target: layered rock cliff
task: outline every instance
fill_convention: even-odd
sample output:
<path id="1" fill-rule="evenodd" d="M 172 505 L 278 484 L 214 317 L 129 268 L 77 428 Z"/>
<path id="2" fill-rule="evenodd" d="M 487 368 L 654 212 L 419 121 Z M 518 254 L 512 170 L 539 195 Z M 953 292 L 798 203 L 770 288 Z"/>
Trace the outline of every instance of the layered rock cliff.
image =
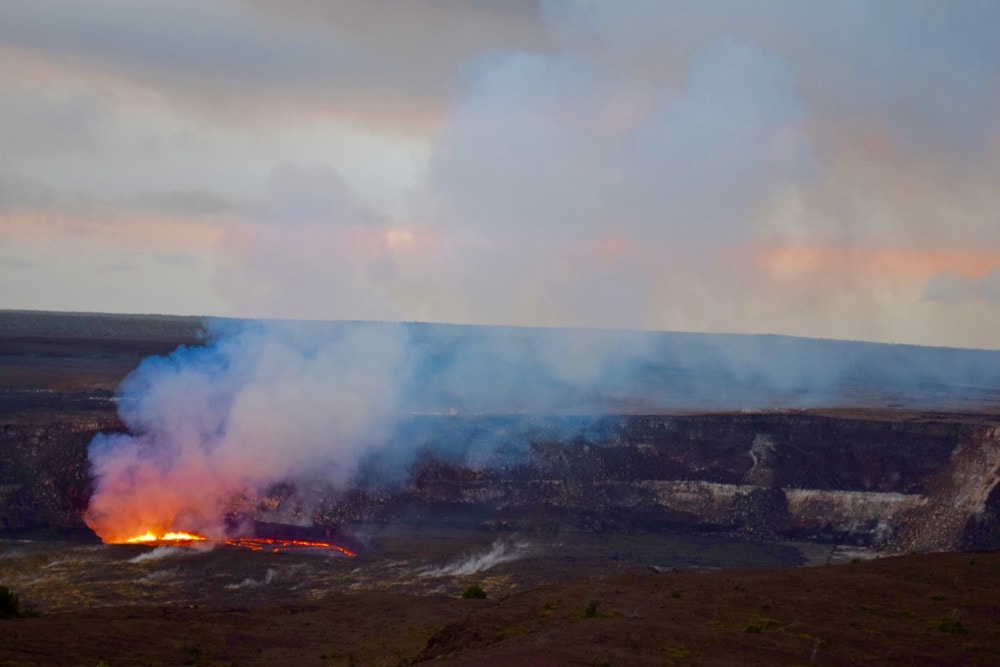
<path id="1" fill-rule="evenodd" d="M 407 516 L 455 520 L 469 524 L 534 530 L 641 531 L 676 530 L 717 531 L 764 539 L 793 538 L 869 545 L 896 551 L 983 548 L 1000 546 L 1000 429 L 986 420 L 943 416 L 845 415 L 798 412 L 576 418 L 451 416 L 421 417 L 421 452 L 403 475 L 389 482 L 377 474 L 351 491 L 328 489 L 303 501 L 304 490 L 291 482 L 279 486 L 258 505 L 262 515 L 278 513 L 293 495 L 317 523 L 329 525 L 361 520 L 392 520 Z M 50 424 L 12 423 L 0 426 L 0 530 L 9 533 L 31 529 L 80 529 L 91 486 L 86 446 L 95 434 L 122 428 L 113 417 Z M 470 433 L 488 434 L 493 448 L 485 455 Z"/>
<path id="2" fill-rule="evenodd" d="M 112 417 L 69 421 L 57 421 L 43 424 L 31 421 L 0 424 L 0 533 L 12 534 L 39 530 L 79 531 L 85 529 L 82 519 L 93 487 L 86 447 L 97 433 L 120 429 L 120 423 Z"/>
<path id="3" fill-rule="evenodd" d="M 485 464 L 471 463 L 473 449 L 450 445 L 441 456 L 430 447 L 415 465 L 405 493 L 409 505 L 472 516 L 476 507 L 482 522 L 521 528 L 569 527 L 584 530 L 637 531 L 670 530 L 724 531 L 763 539 L 792 538 L 856 543 L 892 550 L 942 550 L 996 546 L 1000 471 L 1000 431 L 985 419 L 933 416 L 816 414 L 804 412 L 772 412 L 766 413 L 604 417 L 591 423 L 584 434 L 530 441 L 522 461 Z M 480 428 L 511 440 L 515 432 L 554 433 L 565 427 L 556 419 L 481 419 Z M 406 503 L 399 495 L 373 503 L 356 495 L 349 501 L 371 513 L 373 507 L 397 509 Z M 477 418 L 441 417 L 441 432 L 460 432 L 452 422 Z"/>

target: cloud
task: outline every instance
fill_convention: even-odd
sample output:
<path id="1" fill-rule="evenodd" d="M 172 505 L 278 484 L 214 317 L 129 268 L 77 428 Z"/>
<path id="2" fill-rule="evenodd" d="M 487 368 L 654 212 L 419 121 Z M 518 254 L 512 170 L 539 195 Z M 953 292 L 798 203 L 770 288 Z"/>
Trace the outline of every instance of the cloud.
<path id="1" fill-rule="evenodd" d="M 397 319 L 403 314 L 392 299 L 387 283 L 397 280 L 399 258 L 413 245 L 411 232 L 397 232 L 389 219 L 363 204 L 333 166 L 322 164 L 285 164 L 277 166 L 270 175 L 266 202 L 257 214 L 227 228 L 220 244 L 222 257 L 217 276 L 218 288 L 232 301 L 238 313 L 253 316 L 267 315 L 296 318 Z"/>
<path id="2" fill-rule="evenodd" d="M 373 212 L 364 208 L 338 171 L 328 164 L 303 165 L 297 164 L 281 164 L 272 171 L 269 180 L 270 198 L 262 219 L 273 224 L 290 224 L 321 223 L 332 227 L 350 224 L 361 225 L 375 225 L 380 221 Z"/>
<path id="3" fill-rule="evenodd" d="M 137 194 L 129 200 L 139 209 L 162 214 L 187 217 L 244 216 L 252 214 L 260 204 L 243 201 L 235 201 L 218 192 L 214 192 L 205 187 L 196 189 L 157 191 L 144 191 Z"/>
<path id="4" fill-rule="evenodd" d="M 685 78 L 675 90 L 635 89 L 585 55 L 499 54 L 485 57 L 470 70 L 464 93 L 448 114 L 432 155 L 431 171 L 440 214 L 437 227 L 453 243 L 438 280 L 453 292 L 456 308 L 472 321 L 639 327 L 661 326 L 656 292 L 696 262 L 715 261 L 720 251 L 748 243 L 757 236 L 755 211 L 772 197 L 777 187 L 814 178 L 809 145 L 801 126 L 806 112 L 789 65 L 772 54 L 731 37 L 707 44 L 689 64 Z"/>
<path id="5" fill-rule="evenodd" d="M 232 314 L 321 318 L 392 318 L 494 323 L 787 332 L 964 344 L 988 330 L 998 307 L 978 285 L 1000 250 L 1000 85 L 1000 47 L 993 34 L 1000 8 L 981 3 L 842 2 L 828 7 L 782 0 L 693 5 L 674 1 L 398 2 L 281 3 L 271 0 L 100 2 L 87 6 L 58 0 L 0 6 L 0 227 L 11 241 L 5 255 L 75 268 L 39 278 L 28 294 L 71 293 L 54 276 L 72 275 L 82 294 L 104 294 L 108 282 L 98 267 L 132 251 L 138 259 L 135 299 L 148 289 L 151 310 L 163 310 L 187 299 Z M 167 301 L 158 252 L 185 254 L 199 265 Z M 980 326 L 949 334 L 942 321 L 965 317 L 974 301 Z M 29 298 L 5 288 L 1 305 Z M 955 280 L 928 281 L 947 270 L 966 278 Z"/>
<path id="6" fill-rule="evenodd" d="M 750 222 L 745 214 L 781 177 L 791 177 L 808 155 L 808 146 L 797 126 L 805 113 L 790 68 L 778 58 L 748 44 L 727 38 L 706 46 L 691 63 L 685 84 L 680 90 L 655 93 L 633 90 L 585 59 L 560 55 L 512 54 L 486 57 L 478 66 L 460 102 L 449 112 L 431 162 L 436 191 L 453 209 L 453 215 L 465 226 L 534 232 L 554 228 L 586 232 L 624 220 L 636 232 L 685 243 L 702 234 L 716 239 L 721 230 L 741 236 Z"/>
<path id="7" fill-rule="evenodd" d="M 931 301 L 950 303 L 979 300 L 996 304 L 1000 304 L 1000 264 L 982 277 L 968 277 L 951 271 L 947 271 L 937 274 L 927 283 L 924 294 L 925 298 Z"/>
<path id="8" fill-rule="evenodd" d="M 29 261 L 19 257 L 0 256 L 0 268 L 5 269 L 26 269 L 38 267 L 38 262 Z"/>
<path id="9" fill-rule="evenodd" d="M 3 8 L 1 38 L 22 48 L 39 49 L 60 58 L 80 58 L 78 65 L 96 67 L 112 63 L 122 66 L 125 73 L 133 77 L 151 76 L 166 84 L 179 73 L 195 77 L 194 85 L 202 85 L 220 75 L 230 75 L 236 84 L 248 79 L 265 81 L 308 77 L 350 56 L 349 51 L 332 41 L 277 34 L 268 35 L 265 27 L 246 13 L 216 3 L 186 2 L 175 3 L 157 2 L 135 3 L 107 0 L 99 6 L 86 7 L 58 1 L 33 8 L 14 4 Z"/>
<path id="10" fill-rule="evenodd" d="M 1000 19 L 1000 9 L 990 4 L 970 3 L 954 8 L 923 2 L 887 1 L 875 5 L 859 0 L 819 6 L 788 0 L 744 0 L 695 6 L 680 1 L 636 0 L 603 5 L 582 0 L 547 0 L 541 4 L 545 18 L 565 49 L 587 53 L 628 67 L 648 81 L 677 81 L 676 63 L 688 61 L 705 44 L 727 34 L 762 46 L 795 65 L 804 98 L 828 121 L 839 122 L 861 118 L 876 119 L 912 149 L 937 151 L 946 146 L 972 152 L 981 147 L 969 137 L 995 131 L 998 95 L 994 77 L 1000 66 L 1000 51 L 989 27 Z"/>
<path id="11" fill-rule="evenodd" d="M 138 4 L 120 0 L 105 0 L 89 8 L 63 0 L 57 0 L 44 6 L 10 5 L 0 9 L 0 41 L 46 58 L 59 67 L 84 75 L 113 73 L 119 84 L 154 91 L 160 98 L 203 115 L 225 120 L 294 116 L 320 111 L 364 125 L 401 129 L 433 123 L 450 89 L 450 80 L 465 59 L 482 48 L 539 44 L 545 36 L 529 14 L 464 2 L 416 7 L 403 3 L 387 3 L 374 14 L 368 3 L 296 3 L 295 7 L 267 1 L 245 2 L 148 1 Z"/>
<path id="12" fill-rule="evenodd" d="M 0 174 L 0 214 L 7 213 L 14 211 L 45 208 L 52 204 L 57 198 L 57 194 L 51 188 L 36 180 L 24 177 L 16 173 L 12 174 Z"/>
<path id="13" fill-rule="evenodd" d="M 36 154 L 84 155 L 95 147 L 102 135 L 108 133 L 113 111 L 106 99 L 96 94 L 83 92 L 67 94 L 50 91 L 43 92 L 25 86 L 8 84 L 0 88 L 0 140 L 10 153 L 19 154 L 26 151 Z"/>

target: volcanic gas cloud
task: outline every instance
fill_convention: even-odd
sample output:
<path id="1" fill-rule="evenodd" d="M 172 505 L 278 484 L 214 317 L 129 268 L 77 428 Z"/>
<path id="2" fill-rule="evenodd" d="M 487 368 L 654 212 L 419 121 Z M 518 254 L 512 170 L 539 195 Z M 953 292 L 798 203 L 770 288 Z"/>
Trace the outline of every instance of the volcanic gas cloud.
<path id="1" fill-rule="evenodd" d="M 577 403 L 582 387 L 621 386 L 631 358 L 644 354 L 644 344 L 638 338 L 623 346 L 620 336 L 590 333 L 539 337 L 530 330 L 505 328 L 430 327 L 398 324 L 213 321 L 206 346 L 179 349 L 167 357 L 146 359 L 119 389 L 120 413 L 129 433 L 102 435 L 93 440 L 89 452 L 97 484 L 85 519 L 105 542 L 122 542 L 149 535 L 162 542 L 167 533 L 190 533 L 220 541 L 250 532 L 232 517 L 259 515 L 259 500 L 275 483 L 340 489 L 349 484 L 361 461 L 380 452 L 393 461 L 395 471 L 404 470 L 419 438 L 398 430 L 401 415 L 431 412 L 510 412 L 564 410 Z M 465 437 L 466 450 L 494 445 Z"/>
<path id="2" fill-rule="evenodd" d="M 320 477 L 335 484 L 348 482 L 363 451 L 382 445 L 395 416 L 405 347 L 399 331 L 391 328 L 366 329 L 346 328 L 321 333 L 307 326 L 267 324 L 217 323 L 214 341 L 205 347 L 179 349 L 168 357 L 146 359 L 120 389 L 120 414 L 130 433 L 98 436 L 89 448 L 97 485 L 85 517 L 89 526 L 106 542 L 124 542 L 149 533 L 159 538 L 170 532 L 187 532 L 222 540 L 238 528 L 224 519 L 248 504 L 271 483 L 297 477 Z"/>
<path id="3" fill-rule="evenodd" d="M 275 485 L 303 489 L 342 490 L 357 482 L 359 469 L 367 476 L 403 475 L 419 450 L 434 438 L 410 431 L 415 413 L 520 413 L 584 415 L 567 428 L 585 428 L 588 417 L 622 410 L 747 409 L 839 404 L 843 387 L 863 389 L 867 401 L 913 401 L 914 386 L 976 387 L 997 370 L 997 362 L 970 351 L 924 350 L 902 346 L 818 342 L 780 337 L 670 334 L 377 323 L 265 323 L 227 320 L 211 322 L 206 344 L 143 361 L 119 390 L 120 412 L 128 433 L 97 436 L 90 448 L 96 487 L 85 519 L 92 529 L 108 543 L 150 536 L 160 542 L 167 533 L 187 533 L 217 540 L 254 536 L 248 518 L 280 523 L 310 523 L 308 501 L 286 517 L 282 508 L 264 502 Z M 434 446 L 447 449 L 458 465 L 490 465 L 498 443 L 473 431 Z M 528 450 L 528 434 L 509 434 L 502 456 L 519 456 Z"/>

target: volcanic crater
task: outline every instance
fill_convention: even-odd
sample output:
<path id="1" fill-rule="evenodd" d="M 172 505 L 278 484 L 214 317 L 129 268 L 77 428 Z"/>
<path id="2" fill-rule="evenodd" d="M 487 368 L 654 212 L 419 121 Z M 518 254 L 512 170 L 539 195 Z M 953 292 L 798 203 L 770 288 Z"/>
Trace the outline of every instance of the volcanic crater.
<path id="1" fill-rule="evenodd" d="M 96 486 L 87 450 L 96 434 L 129 434 L 115 391 L 145 357 L 206 344 L 200 319 L 6 312 L 0 318 L 0 583 L 17 592 L 28 617 L 1 621 L 0 659 L 17 664 L 249 664 L 263 662 L 400 664 L 425 660 L 661 663 L 665 660 L 723 664 L 739 653 L 767 661 L 864 662 L 905 659 L 951 664 L 997 660 L 1000 630 L 994 604 L 1000 570 L 992 551 L 1000 542 L 1000 367 L 997 354 L 770 338 L 750 341 L 766 364 L 805 364 L 802 372 L 726 371 L 707 349 L 734 342 L 663 335 L 655 355 L 617 361 L 631 368 L 631 380 L 569 387 L 553 376 L 484 410 L 483 397 L 442 392 L 407 403 L 386 440 L 406 444 L 407 456 L 387 446 L 361 458 L 350 485 L 335 484 L 317 474 L 278 479 L 246 496 L 240 506 L 218 507 L 219 534 L 167 536 L 157 531 L 132 544 L 101 544 L 84 522 Z M 439 360 L 498 333 L 414 324 L 409 331 Z M 802 379 L 822 372 L 817 358 L 838 357 L 837 390 L 801 402 Z M 901 378 L 900 369 L 918 358 L 951 370 Z M 412 377 L 432 388 L 437 366 L 423 366 Z M 570 334 L 513 331 L 514 341 Z M 471 585 L 486 591 L 486 602 L 460 598 Z M 698 349 L 701 370 L 678 361 Z M 514 378 L 526 375 L 519 358 L 511 366 Z"/>

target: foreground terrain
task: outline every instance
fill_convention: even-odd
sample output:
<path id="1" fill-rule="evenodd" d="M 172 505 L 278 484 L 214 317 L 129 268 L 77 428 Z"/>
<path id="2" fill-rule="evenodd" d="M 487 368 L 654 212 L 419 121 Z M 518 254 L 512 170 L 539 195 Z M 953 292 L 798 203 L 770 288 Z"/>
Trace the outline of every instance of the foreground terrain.
<path id="1" fill-rule="evenodd" d="M 152 602 L 121 597 L 122 581 L 103 581 L 96 574 L 66 591 L 71 597 L 32 617 L 0 621 L 0 665 L 95 665 L 102 659 L 112 665 L 395 664 L 579 664 L 583 665 L 688 664 L 872 664 L 973 665 L 1000 664 L 1000 554 L 911 555 L 835 565 L 785 569 L 680 570 L 660 573 L 620 559 L 604 561 L 605 574 L 593 574 L 597 563 L 565 554 L 552 583 L 537 583 L 556 563 L 530 556 L 469 575 L 421 576 L 419 568 L 409 570 L 410 583 L 372 577 L 386 568 L 370 562 L 315 561 L 293 556 L 284 573 L 267 576 L 275 559 L 251 563 L 259 554 L 244 552 L 237 554 L 172 555 L 131 564 L 134 588 L 168 586 L 189 568 L 200 568 L 207 588 L 228 577 L 230 587 L 208 601 L 191 582 L 191 595 Z M 435 548 L 416 538 L 408 559 L 411 567 Z M 67 564 L 39 564 L 50 555 L 39 558 L 35 575 L 45 576 L 54 569 L 67 578 Z M 485 589 L 488 599 L 463 599 L 460 592 L 473 583 Z M 88 591 L 104 599 L 96 607 L 82 602 Z M 254 575 L 238 582 L 237 561 Z M 308 588 L 304 595 L 288 590 L 298 584 Z M 341 577 L 315 576 L 327 568 Z M 79 547 L 63 554 L 80 559 Z M 301 579 L 285 578 L 298 567 Z"/>

